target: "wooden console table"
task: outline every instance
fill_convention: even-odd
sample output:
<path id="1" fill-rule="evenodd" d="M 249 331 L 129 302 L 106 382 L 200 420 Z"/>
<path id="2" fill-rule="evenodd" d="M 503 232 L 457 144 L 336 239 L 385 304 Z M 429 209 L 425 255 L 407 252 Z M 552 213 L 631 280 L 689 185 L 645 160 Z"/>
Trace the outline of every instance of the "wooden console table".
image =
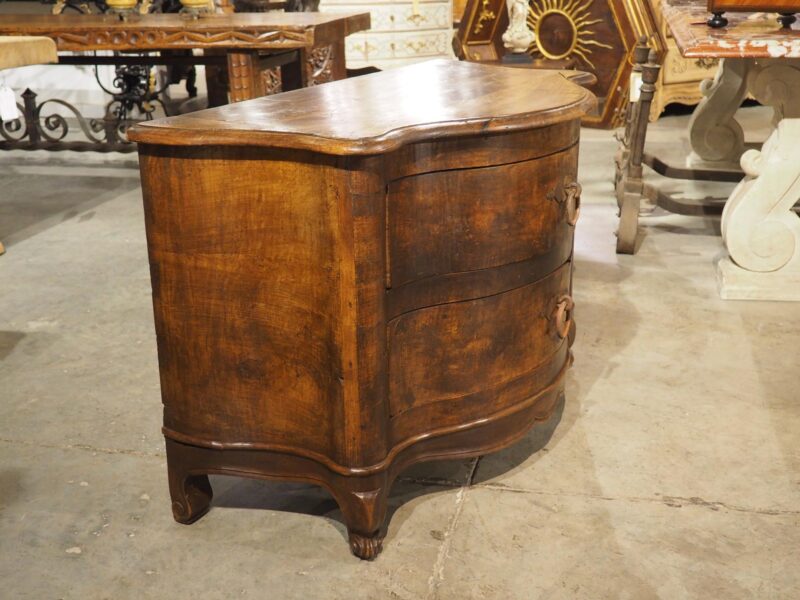
<path id="1" fill-rule="evenodd" d="M 351 33 L 370 28 L 370 13 L 337 14 L 269 12 L 262 13 L 212 14 L 193 19 L 179 14 L 157 14 L 135 15 L 124 21 L 115 15 L 105 14 L 80 15 L 0 15 L 0 35 L 45 36 L 56 41 L 61 64 L 206 64 L 220 76 L 209 81 L 209 101 L 212 106 L 259 97 L 278 90 L 270 77 L 271 69 L 281 68 L 280 89 L 288 90 L 345 78 L 344 39 Z M 103 144 L 74 107 L 68 107 L 81 121 L 81 126 L 89 142 L 56 143 L 62 139 L 42 125 L 46 119 L 35 102 L 35 94 L 32 99 L 24 99 L 23 109 L 30 108 L 23 131 L 35 133 L 22 138 L 7 137 L 0 147 L 31 149 L 113 150 L 122 151 L 135 149 L 119 136 L 111 123 Z M 203 56 L 138 56 L 129 53 L 150 53 L 171 50 L 203 50 Z M 124 53 L 113 57 L 88 55 L 64 56 L 65 52 L 90 52 L 108 50 Z"/>
<path id="2" fill-rule="evenodd" d="M 580 187 L 576 181 L 580 117 L 595 104 L 592 94 L 555 72 L 512 69 L 438 60 L 139 125 L 130 132 L 139 149 L 154 300 L 170 489 L 175 519 L 188 524 L 207 511 L 212 493 L 206 473 L 306 481 L 327 487 L 340 505 L 354 554 L 370 560 L 380 552 L 388 490 L 399 471 L 419 461 L 480 455 L 507 446 L 552 414 L 562 395 L 573 335 L 571 288 L 573 229 L 579 213 Z"/>
<path id="3" fill-rule="evenodd" d="M 730 13 L 728 27 L 714 30 L 706 25 L 706 2 L 697 0 L 664 0 L 663 12 L 682 55 L 688 58 L 722 59 L 715 78 L 702 85 L 704 98 L 693 113 L 688 134 L 693 153 L 684 172 L 690 176 L 694 173 L 704 179 L 730 180 L 741 167 L 743 179 L 725 203 L 722 218 L 722 236 L 728 254 L 716 264 L 721 297 L 729 299 L 800 300 L 800 219 L 793 209 L 800 198 L 800 97 L 800 30 L 781 28 L 775 15 Z M 777 126 L 760 151 L 746 148 L 742 128 L 733 117 L 747 94 L 774 109 Z M 637 210 L 626 210 L 623 198 L 623 222 L 619 232 L 632 252 L 635 243 Z M 643 131 L 640 142 L 644 146 Z"/>

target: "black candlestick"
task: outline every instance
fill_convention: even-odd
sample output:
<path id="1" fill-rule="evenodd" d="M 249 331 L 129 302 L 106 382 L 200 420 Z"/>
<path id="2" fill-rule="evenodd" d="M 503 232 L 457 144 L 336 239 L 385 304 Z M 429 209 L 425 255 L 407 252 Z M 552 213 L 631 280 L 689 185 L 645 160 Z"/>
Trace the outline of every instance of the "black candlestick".
<path id="1" fill-rule="evenodd" d="M 723 17 L 724 12 L 714 12 L 712 17 L 707 20 L 707 25 L 713 28 L 721 28 L 727 26 L 728 20 Z"/>

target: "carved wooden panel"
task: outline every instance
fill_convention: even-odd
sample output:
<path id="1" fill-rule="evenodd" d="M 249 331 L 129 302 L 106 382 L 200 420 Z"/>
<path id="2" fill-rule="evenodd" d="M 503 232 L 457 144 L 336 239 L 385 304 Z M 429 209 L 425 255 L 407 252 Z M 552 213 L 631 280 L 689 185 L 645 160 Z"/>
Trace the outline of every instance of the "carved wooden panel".
<path id="1" fill-rule="evenodd" d="M 488 61 L 499 60 L 504 52 L 501 36 L 508 26 L 508 17 L 505 5 L 505 0 L 467 0 L 464 15 L 459 23 L 456 35 L 453 41 L 454 51 L 457 57 L 464 60 L 475 61 Z"/>
<path id="2" fill-rule="evenodd" d="M 664 46 L 657 33 L 652 11 L 648 3 L 637 0 L 530 0 L 528 23 L 537 36 L 528 51 L 534 58 L 544 62 L 563 63 L 569 61 L 575 63 L 575 68 L 593 73 L 598 81 L 589 88 L 599 97 L 598 110 L 583 119 L 583 124 L 600 127 L 616 127 L 621 123 L 628 98 L 628 82 L 631 66 L 630 55 L 637 39 L 643 34 L 653 38 L 653 44 L 661 52 Z M 454 41 L 454 50 L 459 58 L 472 61 L 491 61 L 500 59 L 504 52 L 500 38 L 507 27 L 508 19 L 504 0 L 468 0 L 465 12 Z"/>

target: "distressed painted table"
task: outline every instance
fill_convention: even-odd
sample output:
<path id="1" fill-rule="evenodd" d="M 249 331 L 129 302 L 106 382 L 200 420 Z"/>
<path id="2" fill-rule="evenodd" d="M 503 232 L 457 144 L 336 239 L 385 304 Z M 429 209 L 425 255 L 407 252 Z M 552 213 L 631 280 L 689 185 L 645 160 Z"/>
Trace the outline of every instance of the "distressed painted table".
<path id="1" fill-rule="evenodd" d="M 579 211 L 580 187 L 576 181 L 580 117 L 595 104 L 592 94 L 553 71 L 508 69 L 448 60 L 438 60 L 139 125 L 131 133 L 139 148 L 158 346 L 170 488 L 175 519 L 188 524 L 207 511 L 212 494 L 207 473 L 308 481 L 328 488 L 340 505 L 353 554 L 373 559 L 381 549 L 389 488 L 400 471 L 419 461 L 480 455 L 505 447 L 551 416 L 562 397 L 574 331 L 571 294 L 573 234 Z"/>
<path id="2" fill-rule="evenodd" d="M 800 300 L 800 219 L 793 209 L 800 198 L 800 38 L 798 25 L 782 29 L 775 14 L 730 13 L 728 27 L 717 29 L 708 27 L 706 3 L 700 0 L 663 0 L 663 13 L 683 57 L 700 59 L 722 58 L 716 77 L 702 84 L 704 97 L 692 115 L 688 131 L 692 152 L 689 165 L 702 170 L 717 169 L 735 171 L 741 166 L 744 176 L 725 204 L 722 216 L 722 236 L 728 254 L 716 263 L 720 296 L 729 299 Z M 760 150 L 745 148 L 743 129 L 735 119 L 735 113 L 748 94 L 774 110 L 776 127 Z"/>

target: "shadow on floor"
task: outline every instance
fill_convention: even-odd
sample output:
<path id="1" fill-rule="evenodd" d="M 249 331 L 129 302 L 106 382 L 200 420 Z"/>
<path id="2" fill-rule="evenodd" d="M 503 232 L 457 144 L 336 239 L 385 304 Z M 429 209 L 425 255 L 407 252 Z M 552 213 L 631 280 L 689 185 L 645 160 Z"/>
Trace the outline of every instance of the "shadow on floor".
<path id="1" fill-rule="evenodd" d="M 49 174 L 45 177 L 35 173 L 16 173 L 2 174 L 2 194 L 0 198 L 0 238 L 7 248 L 118 197 L 139 188 L 138 172 L 131 171 L 131 177 L 78 176 Z"/>

